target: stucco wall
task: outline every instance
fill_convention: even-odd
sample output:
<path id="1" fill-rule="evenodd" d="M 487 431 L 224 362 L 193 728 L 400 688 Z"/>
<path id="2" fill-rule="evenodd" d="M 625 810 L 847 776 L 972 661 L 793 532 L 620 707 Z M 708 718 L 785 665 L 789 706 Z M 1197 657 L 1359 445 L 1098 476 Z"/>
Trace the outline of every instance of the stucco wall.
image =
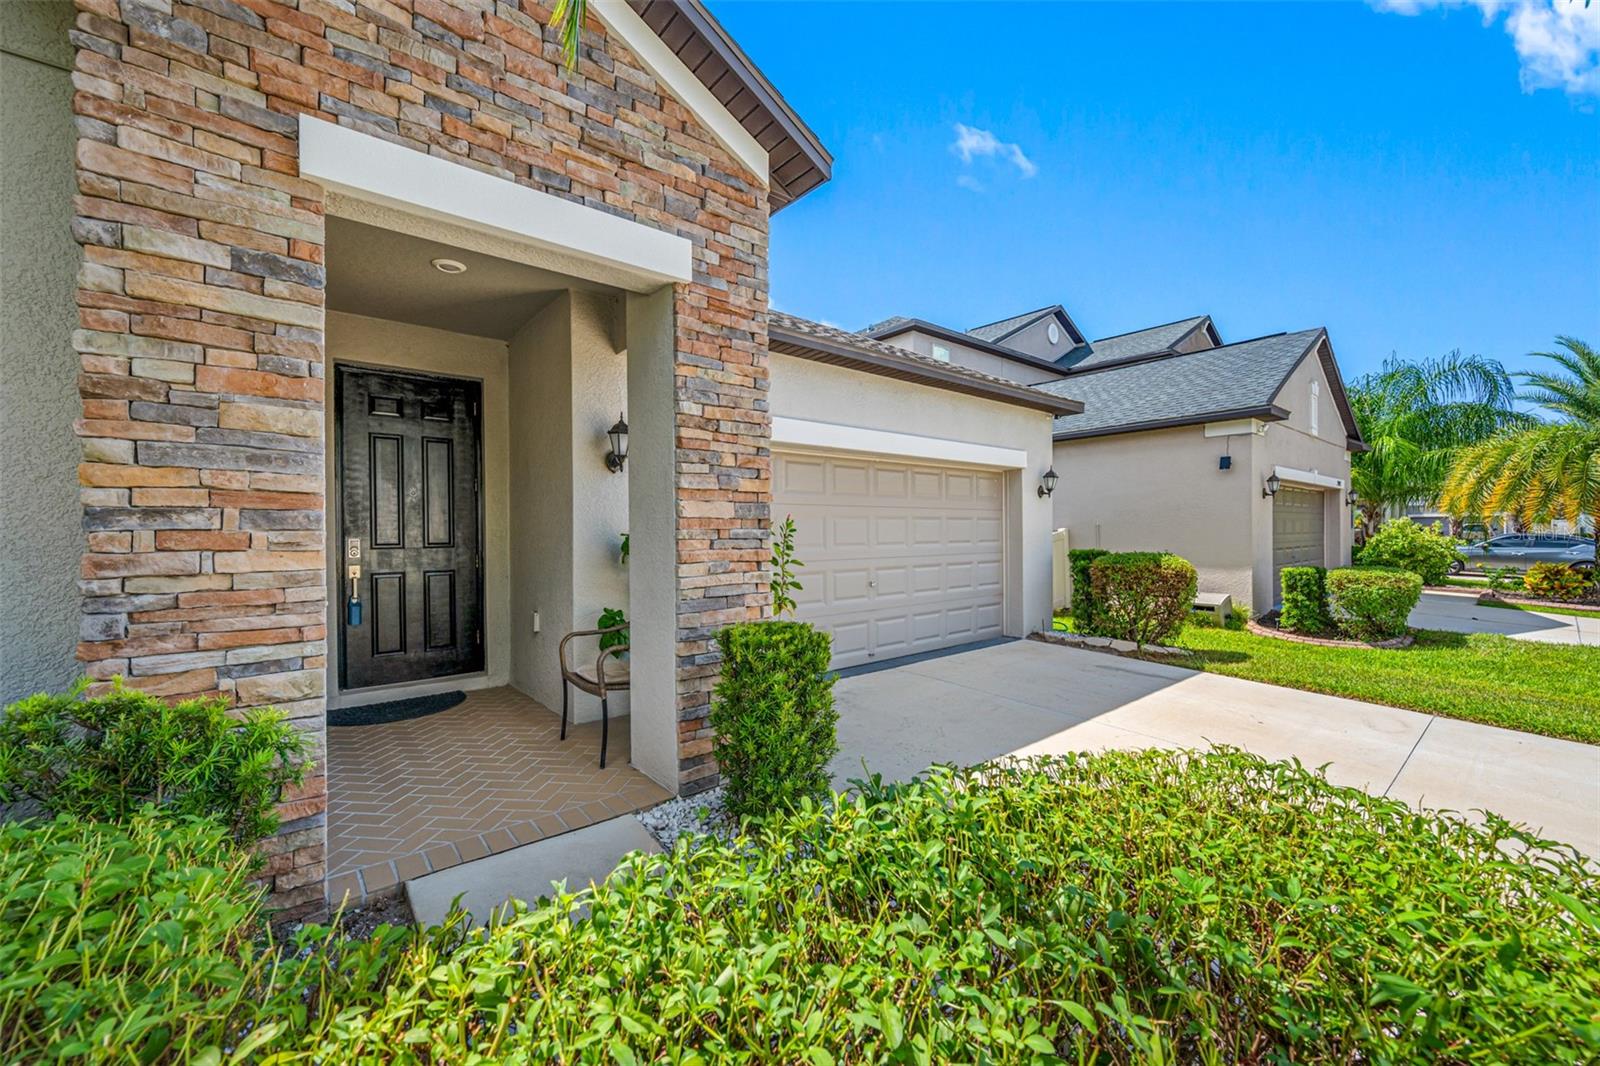
<path id="1" fill-rule="evenodd" d="M 563 292 L 519 331 L 510 342 L 512 563 L 512 683 L 559 714 L 562 696 L 558 654 L 559 640 L 570 631 L 593 628 L 603 607 L 628 608 L 628 571 L 619 562 L 620 533 L 628 529 L 628 474 L 613 474 L 605 467 L 606 431 L 627 408 L 627 355 L 616 347 L 618 302 L 605 294 Z M 592 697 L 573 692 L 571 711 L 575 721 L 597 720 L 600 706 Z M 612 701 L 612 715 L 628 713 L 626 695 Z M 593 640 L 575 646 L 585 657 L 596 652 Z M 533 632 L 533 613 L 540 614 L 540 632 Z"/>
<path id="2" fill-rule="evenodd" d="M 1200 591 L 1229 593 L 1240 604 L 1252 603 L 1255 553 L 1249 496 L 1260 491 L 1252 481 L 1252 436 L 1206 437 L 1202 425 L 1055 443 L 1055 468 L 1061 480 L 1054 495 L 1054 525 L 1068 529 L 1070 548 L 1103 548 L 1110 551 L 1169 550 L 1189 559 L 1198 569 Z M 1219 457 L 1232 454 L 1232 469 L 1219 470 Z"/>
<path id="3" fill-rule="evenodd" d="M 1048 625 L 1051 591 L 1050 502 L 1036 495 L 1040 477 L 1051 463 L 1051 418 L 1047 413 L 925 386 L 921 386 L 774 353 L 770 357 L 772 415 L 1025 450 L 1029 464 L 1020 471 L 1008 471 L 1005 480 L 1006 537 L 1006 633 L 1019 636 Z"/>
<path id="4" fill-rule="evenodd" d="M 1050 324 L 1056 322 L 1055 316 L 1051 315 L 1034 322 L 1017 333 L 998 342 L 1008 347 L 1047 359 L 1059 359 L 1077 345 L 1065 327 L 1059 327 L 1059 338 L 1055 343 L 1051 343 L 1048 332 Z"/>
<path id="5" fill-rule="evenodd" d="M 409 695 L 441 690 L 482 688 L 506 684 L 510 677 L 510 543 L 508 360 L 505 342 L 335 311 L 327 312 L 327 349 L 331 362 L 416 371 L 477 380 L 482 383 L 482 421 L 484 540 L 485 671 L 423 684 L 369 688 L 347 693 L 338 690 L 340 643 L 344 599 L 339 568 L 344 564 L 338 551 L 329 552 L 329 634 L 329 704 L 339 706 L 394 698 L 397 687 Z M 342 542 L 336 450 L 327 448 L 329 534 L 335 544 Z M 327 377 L 326 410 L 336 412 L 333 389 L 336 373 Z"/>
<path id="6" fill-rule="evenodd" d="M 69 227 L 74 186 L 70 26 L 71 2 L 0 3 L 0 499 L 0 536 L 7 548 L 0 556 L 0 703 L 37 691 L 64 688 L 82 672 L 73 655 L 81 618 L 76 579 L 84 543 L 75 473 L 82 452 L 71 426 L 80 413 L 76 356 L 70 342 L 76 315 L 74 296 L 78 252 Z"/>

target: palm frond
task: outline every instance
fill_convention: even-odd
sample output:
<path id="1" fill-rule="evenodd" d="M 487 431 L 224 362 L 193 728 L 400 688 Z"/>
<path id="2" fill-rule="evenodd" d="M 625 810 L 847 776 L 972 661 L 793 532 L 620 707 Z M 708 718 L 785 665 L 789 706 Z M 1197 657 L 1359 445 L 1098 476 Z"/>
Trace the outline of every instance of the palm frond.
<path id="1" fill-rule="evenodd" d="M 556 0 L 550 23 L 560 29 L 564 62 L 569 70 L 577 68 L 582 28 L 587 16 L 587 0 Z"/>

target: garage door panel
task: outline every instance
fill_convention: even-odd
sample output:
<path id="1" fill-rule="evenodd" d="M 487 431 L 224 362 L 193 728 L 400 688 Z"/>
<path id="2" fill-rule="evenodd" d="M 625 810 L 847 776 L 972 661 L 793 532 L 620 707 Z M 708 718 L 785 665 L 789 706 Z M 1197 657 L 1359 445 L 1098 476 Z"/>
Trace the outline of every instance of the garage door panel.
<path id="1" fill-rule="evenodd" d="M 1002 634 L 1003 557 L 1002 475 L 986 472 L 847 457 L 792 456 L 779 451 L 774 457 L 774 515 L 793 513 L 797 526 L 797 553 L 806 565 L 799 575 L 807 589 L 797 595 L 798 615 L 834 635 L 835 666 L 843 667 Z"/>
<path id="2" fill-rule="evenodd" d="M 832 472 L 832 490 L 835 496 L 847 498 L 869 496 L 871 488 L 871 471 L 867 465 L 849 462 L 829 461 Z"/>
<path id="3" fill-rule="evenodd" d="M 1273 543 L 1272 547 L 1273 589 L 1275 597 L 1281 597 L 1281 572 L 1287 566 L 1323 566 L 1325 561 L 1324 492 L 1283 486 L 1273 497 Z"/>

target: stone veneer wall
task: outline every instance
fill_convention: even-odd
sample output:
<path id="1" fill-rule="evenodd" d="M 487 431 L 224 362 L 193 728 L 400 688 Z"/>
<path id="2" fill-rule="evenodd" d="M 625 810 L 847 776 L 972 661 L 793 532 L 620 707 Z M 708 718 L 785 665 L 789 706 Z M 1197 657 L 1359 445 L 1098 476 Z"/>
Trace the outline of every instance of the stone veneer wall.
<path id="1" fill-rule="evenodd" d="M 241 706 L 279 705 L 319 742 L 319 769 L 282 805 L 283 831 L 265 846 L 274 904 L 292 916 L 323 909 L 326 790 L 320 751 L 325 738 L 324 371 L 324 190 L 298 177 L 296 113 L 305 112 L 683 236 L 694 244 L 694 281 L 676 287 L 679 790 L 692 793 L 717 782 L 705 717 L 717 667 L 713 629 L 761 614 L 770 475 L 766 350 L 768 195 L 600 24 L 590 19 L 577 72 L 563 71 L 547 5 L 504 0 L 78 0 L 74 108 L 78 125 L 75 235 L 83 249 L 75 346 L 81 357 L 84 634 L 78 653 L 97 679 L 115 676 L 168 697 L 220 691 Z"/>

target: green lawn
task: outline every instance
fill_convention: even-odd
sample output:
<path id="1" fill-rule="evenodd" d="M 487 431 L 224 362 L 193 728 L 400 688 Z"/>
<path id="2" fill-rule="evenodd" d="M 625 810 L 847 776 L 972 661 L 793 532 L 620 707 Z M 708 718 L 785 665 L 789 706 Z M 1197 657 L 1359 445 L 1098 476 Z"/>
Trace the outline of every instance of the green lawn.
<path id="1" fill-rule="evenodd" d="M 1518 641 L 1495 635 L 1418 631 L 1415 645 L 1399 650 L 1330 647 L 1296 643 L 1239 631 L 1188 626 L 1175 644 L 1193 650 L 1187 659 L 1166 661 L 1208 671 L 1311 691 L 1322 692 L 1589 743 L 1600 743 L 1600 648 Z"/>
<path id="2" fill-rule="evenodd" d="M 1600 609 L 1569 606 L 1537 606 L 1505 601 L 1486 600 L 1480 602 L 1480 606 L 1580 617 L 1600 618 Z"/>

